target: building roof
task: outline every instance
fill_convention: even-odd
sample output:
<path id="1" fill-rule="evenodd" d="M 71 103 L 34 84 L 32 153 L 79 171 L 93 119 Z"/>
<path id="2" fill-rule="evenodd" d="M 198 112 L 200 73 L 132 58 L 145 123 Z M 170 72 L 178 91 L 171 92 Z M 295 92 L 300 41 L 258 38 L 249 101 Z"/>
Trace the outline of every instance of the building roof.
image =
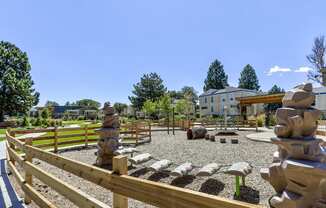
<path id="1" fill-rule="evenodd" d="M 251 90 L 242 88 L 238 88 L 230 86 L 228 86 L 223 89 L 218 89 L 220 90 L 214 89 L 210 89 L 199 96 L 200 97 L 208 96 L 213 95 L 219 94 L 228 93 L 240 91 L 252 92 L 257 93 L 259 92 L 255 90 Z"/>

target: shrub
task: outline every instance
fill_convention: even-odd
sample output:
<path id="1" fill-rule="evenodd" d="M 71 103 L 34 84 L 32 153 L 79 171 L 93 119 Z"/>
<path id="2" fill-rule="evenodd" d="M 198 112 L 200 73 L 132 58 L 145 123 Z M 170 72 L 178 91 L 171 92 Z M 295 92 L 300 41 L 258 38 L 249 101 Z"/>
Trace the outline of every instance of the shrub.
<path id="1" fill-rule="evenodd" d="M 34 126 L 41 126 L 42 125 L 42 121 L 40 115 L 38 118 L 37 116 L 36 122 L 35 120 Z"/>
<path id="2" fill-rule="evenodd" d="M 52 119 L 49 121 L 49 126 L 54 127 L 56 126 L 56 120 Z"/>
<path id="3" fill-rule="evenodd" d="M 63 124 L 62 120 L 60 119 L 61 120 L 57 120 L 57 126 L 62 126 Z"/>
<path id="4" fill-rule="evenodd" d="M 25 127 L 29 127 L 31 125 L 28 117 L 26 116 L 24 116 L 22 122 L 21 126 Z"/>
<path id="5" fill-rule="evenodd" d="M 48 119 L 50 114 L 48 108 L 46 108 L 42 111 L 41 116 L 43 119 Z"/>
<path id="6" fill-rule="evenodd" d="M 48 127 L 50 123 L 48 119 L 43 119 L 42 122 L 42 126 L 47 127 Z"/>
<path id="7" fill-rule="evenodd" d="M 271 126 L 275 126 L 276 124 L 276 119 L 275 115 L 271 115 L 273 116 L 270 116 L 270 124 Z"/>
<path id="8" fill-rule="evenodd" d="M 32 126 L 35 126 L 36 120 L 35 118 L 32 118 L 31 117 L 30 122 Z"/>
<path id="9" fill-rule="evenodd" d="M 85 120 L 85 117 L 84 116 L 80 116 L 79 115 L 78 120 Z"/>
<path id="10" fill-rule="evenodd" d="M 265 115 L 261 114 L 263 115 L 259 115 L 257 118 L 257 123 L 258 127 L 263 127 L 265 118 Z"/>

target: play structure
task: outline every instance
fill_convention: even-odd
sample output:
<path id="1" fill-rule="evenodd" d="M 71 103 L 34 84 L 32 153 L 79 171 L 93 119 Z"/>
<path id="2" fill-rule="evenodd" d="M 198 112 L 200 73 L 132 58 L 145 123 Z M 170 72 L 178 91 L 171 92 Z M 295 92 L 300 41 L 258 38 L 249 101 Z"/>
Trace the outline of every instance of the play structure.
<path id="1" fill-rule="evenodd" d="M 274 153 L 273 162 L 269 167 L 261 170 L 261 176 L 271 184 L 277 193 L 277 195 L 272 197 L 270 201 L 271 206 L 277 208 L 317 208 L 326 207 L 326 148 L 321 146 L 322 140 L 316 139 L 315 135 L 317 127 L 317 121 L 321 112 L 311 106 L 316 98 L 312 92 L 312 84 L 309 83 L 297 86 L 293 89 L 285 93 L 282 101 L 283 107 L 278 109 L 276 113 L 277 123 L 274 130 L 277 137 L 272 139 L 272 143 L 278 145 L 278 151 Z"/>

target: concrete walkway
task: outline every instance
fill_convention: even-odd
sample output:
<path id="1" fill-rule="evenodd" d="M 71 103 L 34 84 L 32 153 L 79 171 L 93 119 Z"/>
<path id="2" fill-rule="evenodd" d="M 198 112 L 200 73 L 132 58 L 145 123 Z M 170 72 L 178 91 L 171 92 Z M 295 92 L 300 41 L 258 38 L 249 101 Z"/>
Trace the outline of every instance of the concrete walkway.
<path id="1" fill-rule="evenodd" d="M 0 173 L 1 171 L 0 180 L 0 207 L 7 208 L 7 207 L 18 208 L 22 208 L 24 207 L 22 201 L 17 195 L 10 182 L 7 174 L 6 167 L 6 151 L 5 142 L 3 141 L 1 142 L 0 143 Z"/>
<path id="2" fill-rule="evenodd" d="M 266 129 L 265 132 L 256 133 L 250 134 L 246 136 L 249 140 L 260 142 L 264 142 L 271 143 L 271 138 L 276 137 L 275 133 L 274 133 L 273 129 Z M 316 137 L 325 141 L 326 143 L 326 138 L 325 136 L 317 135 Z"/>

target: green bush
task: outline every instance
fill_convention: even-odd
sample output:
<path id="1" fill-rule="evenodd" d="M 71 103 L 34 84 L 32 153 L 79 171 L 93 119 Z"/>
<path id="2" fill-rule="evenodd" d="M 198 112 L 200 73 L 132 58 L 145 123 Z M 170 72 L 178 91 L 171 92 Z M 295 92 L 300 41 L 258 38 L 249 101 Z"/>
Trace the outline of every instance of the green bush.
<path id="1" fill-rule="evenodd" d="M 42 121 L 40 115 L 38 118 L 37 116 L 36 122 L 35 120 L 34 126 L 41 126 L 42 125 Z"/>
<path id="2" fill-rule="evenodd" d="M 271 126 L 275 126 L 276 124 L 276 119 L 275 115 L 271 115 L 273 116 L 270 116 L 270 124 Z"/>
<path id="3" fill-rule="evenodd" d="M 59 120 L 57 120 L 57 126 L 63 126 L 63 123 L 61 119 Z"/>
<path id="4" fill-rule="evenodd" d="M 79 115 L 78 120 L 85 120 L 85 117 L 84 116 L 80 116 Z"/>
<path id="5" fill-rule="evenodd" d="M 29 127 L 31 124 L 28 117 L 26 116 L 24 116 L 22 122 L 21 126 L 25 127 Z"/>
<path id="6" fill-rule="evenodd" d="M 264 126 L 265 116 L 266 115 L 261 114 L 263 115 L 259 115 L 257 118 L 257 123 L 258 127 L 263 127 Z"/>
<path id="7" fill-rule="evenodd" d="M 32 126 L 35 126 L 36 120 L 35 118 L 32 118 L 31 117 L 30 122 Z"/>
<path id="8" fill-rule="evenodd" d="M 52 119 L 49 121 L 49 126 L 54 127 L 56 126 L 56 120 Z"/>
<path id="9" fill-rule="evenodd" d="M 41 111 L 41 116 L 44 120 L 49 118 L 50 114 L 49 110 L 47 109 L 49 108 L 44 108 L 46 109 L 43 109 L 42 113 Z"/>
<path id="10" fill-rule="evenodd" d="M 50 123 L 48 119 L 43 119 L 42 121 L 42 125 L 43 127 L 47 127 L 51 124 Z"/>

